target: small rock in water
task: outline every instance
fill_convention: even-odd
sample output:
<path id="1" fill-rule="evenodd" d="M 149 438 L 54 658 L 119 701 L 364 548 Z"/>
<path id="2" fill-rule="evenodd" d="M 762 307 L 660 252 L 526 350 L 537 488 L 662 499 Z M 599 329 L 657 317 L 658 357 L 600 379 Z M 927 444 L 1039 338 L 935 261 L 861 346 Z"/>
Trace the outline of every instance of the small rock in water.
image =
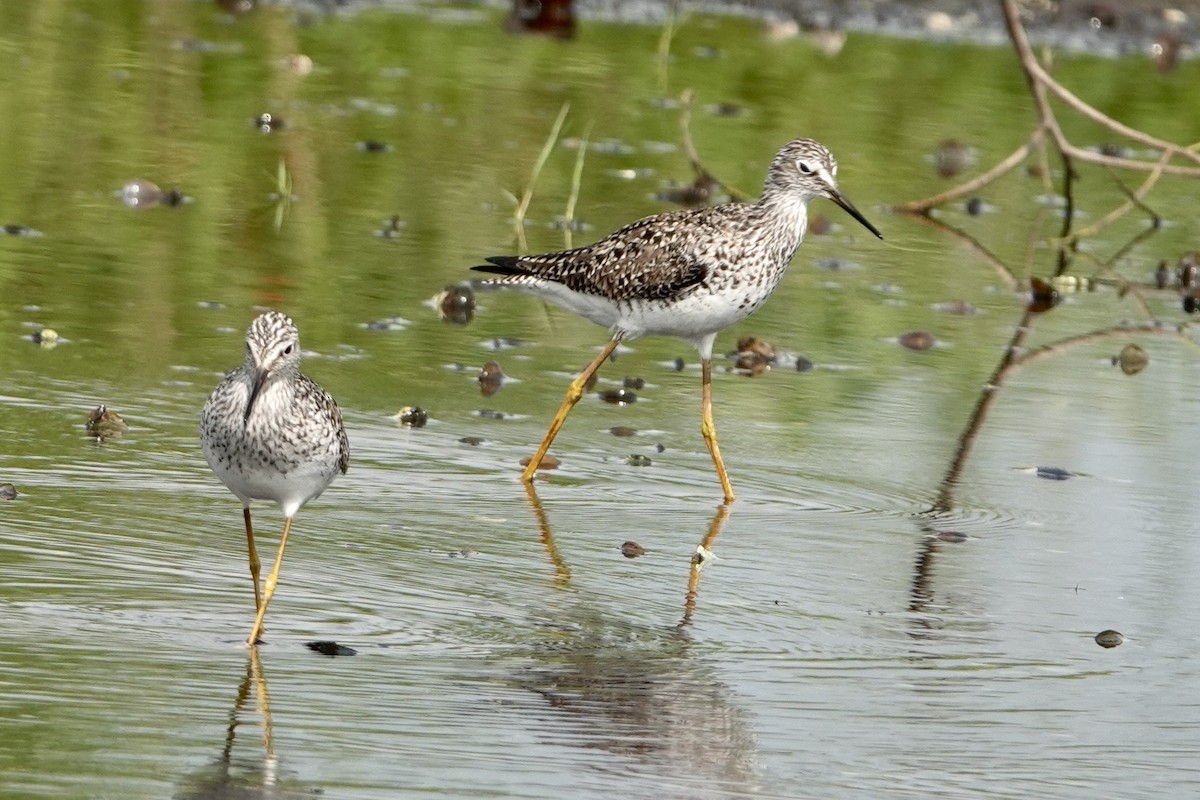
<path id="1" fill-rule="evenodd" d="M 965 206 L 967 213 L 972 216 L 978 216 L 984 209 L 984 204 L 981 198 L 976 196 L 969 199 Z"/>
<path id="2" fill-rule="evenodd" d="M 952 177 L 962 171 L 970 161 L 970 153 L 968 148 L 959 141 L 949 138 L 941 143 L 933 158 L 937 173 L 944 177 Z"/>
<path id="3" fill-rule="evenodd" d="M 1166 260 L 1160 260 L 1159 264 L 1154 274 L 1155 284 L 1158 289 L 1165 289 L 1169 285 L 1171 278 L 1171 273 Z"/>
<path id="4" fill-rule="evenodd" d="M 49 328 L 45 328 L 30 334 L 30 340 L 44 349 L 52 349 L 58 345 L 60 337 L 58 333 L 54 330 Z"/>
<path id="5" fill-rule="evenodd" d="M 1049 310 L 1058 305 L 1062 298 L 1059 292 L 1048 282 L 1036 277 L 1030 278 L 1031 289 L 1030 302 L 1027 308 L 1033 313 L 1042 313 Z"/>
<path id="6" fill-rule="evenodd" d="M 615 426 L 609 429 L 609 431 L 612 435 L 619 437 L 630 437 L 636 435 L 637 431 L 635 428 L 624 426 Z"/>
<path id="7" fill-rule="evenodd" d="M 957 531 L 938 531 L 934 534 L 934 538 L 944 542 L 959 543 L 966 541 L 968 538 L 967 534 Z"/>
<path id="8" fill-rule="evenodd" d="M 627 389 L 636 390 L 642 390 L 645 386 L 645 380 L 639 377 L 626 376 L 623 381 L 623 387 Z"/>
<path id="9" fill-rule="evenodd" d="M 388 143 L 376 140 L 365 140 L 356 143 L 356 147 L 361 151 L 369 153 L 384 153 L 391 152 L 392 148 Z"/>
<path id="10" fill-rule="evenodd" d="M 1130 376 L 1138 374 L 1148 365 L 1149 357 L 1145 350 L 1136 344 L 1130 343 L 1125 346 L 1117 356 L 1113 357 L 1112 361 L 1114 365 L 1118 365 L 1123 373 Z"/>
<path id="11" fill-rule="evenodd" d="M 254 125 L 261 133 L 270 133 L 276 131 L 283 130 L 286 126 L 284 119 L 265 111 L 252 121 Z"/>
<path id="12" fill-rule="evenodd" d="M 549 455 L 544 455 L 538 467 L 539 470 L 551 470 L 556 469 L 561 465 L 561 461 L 557 458 Z M 528 466 L 532 459 L 531 455 L 523 458 L 519 462 L 521 466 Z"/>
<path id="13" fill-rule="evenodd" d="M 128 424 L 115 412 L 110 410 L 104 405 L 100 405 L 91 412 L 85 426 L 88 435 L 100 442 L 119 437 L 128 429 Z"/>
<path id="14" fill-rule="evenodd" d="M 4 500 L 6 501 L 16 499 L 18 495 L 18 493 L 15 487 L 12 483 L 5 482 L 0 484 L 0 500 Z"/>
<path id="15" fill-rule="evenodd" d="M 604 401 L 608 403 L 623 406 L 636 402 L 638 398 L 634 392 L 624 388 L 618 389 L 609 389 L 598 392 L 598 396 Z"/>
<path id="16" fill-rule="evenodd" d="M 0 229 L 3 234 L 21 237 L 40 237 L 43 235 L 41 231 L 22 225 L 16 224 L 5 224 Z"/>
<path id="17" fill-rule="evenodd" d="M 1094 639 L 1099 646 L 1106 648 L 1113 648 L 1123 643 L 1124 637 L 1120 632 L 1111 629 L 1107 629 L 1095 635 Z"/>
<path id="18" fill-rule="evenodd" d="M 357 651 L 352 648 L 341 645 L 334 641 L 323 640 L 305 643 L 307 647 L 314 652 L 330 657 L 349 656 L 357 655 Z"/>
<path id="19" fill-rule="evenodd" d="M 1062 481 L 1074 477 L 1074 473 L 1068 470 L 1062 468 L 1049 466 L 1038 466 L 1035 470 L 1035 474 L 1038 478 Z"/>
<path id="20" fill-rule="evenodd" d="M 814 369 L 815 365 L 811 360 L 804 356 L 802 355 L 796 357 L 795 367 L 798 372 L 805 372 Z"/>
<path id="21" fill-rule="evenodd" d="M 650 458 L 643 454 L 630 454 L 625 460 L 628 465 L 640 467 L 651 466 L 652 463 Z"/>
<path id="22" fill-rule="evenodd" d="M 407 406 L 400 409 L 392 418 L 397 420 L 401 426 L 415 428 L 422 428 L 428 423 L 428 413 L 419 406 Z"/>
<path id="23" fill-rule="evenodd" d="M 645 554 L 645 549 L 639 544 L 633 541 L 626 541 L 619 548 L 623 556 L 629 559 L 637 558 Z"/>
<path id="24" fill-rule="evenodd" d="M 479 417 L 484 419 L 501 420 L 505 419 L 506 416 L 503 412 L 491 409 L 481 409 L 476 412 Z"/>
<path id="25" fill-rule="evenodd" d="M 901 335 L 897 338 L 897 342 L 902 346 L 908 349 L 916 351 L 924 351 L 933 347 L 936 343 L 936 338 L 930 333 L 926 331 L 918 330 L 908 332 Z"/>
<path id="26" fill-rule="evenodd" d="M 458 441 L 461 443 L 471 446 L 479 446 L 485 441 L 482 437 L 469 436 L 461 437 Z"/>
<path id="27" fill-rule="evenodd" d="M 674 371 L 679 372 L 683 371 L 686 365 L 685 360 L 681 357 L 677 357 L 673 363 L 673 367 Z"/>
<path id="28" fill-rule="evenodd" d="M 502 387 L 505 379 L 505 376 L 499 364 L 494 361 L 488 361 L 482 367 L 477 376 L 477 380 L 480 386 L 481 392 L 484 397 L 490 397 L 497 393 Z"/>
<path id="29" fill-rule="evenodd" d="M 476 301 L 473 290 L 468 286 L 449 286 L 434 298 L 434 303 L 442 320 L 455 324 L 466 324 L 472 320 L 476 309 Z"/>

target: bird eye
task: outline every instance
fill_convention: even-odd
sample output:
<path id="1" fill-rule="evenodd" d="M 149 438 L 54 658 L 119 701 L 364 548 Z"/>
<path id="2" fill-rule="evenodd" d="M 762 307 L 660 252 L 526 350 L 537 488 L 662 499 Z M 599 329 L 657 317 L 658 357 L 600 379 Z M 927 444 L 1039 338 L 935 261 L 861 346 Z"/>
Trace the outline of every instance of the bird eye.
<path id="1" fill-rule="evenodd" d="M 805 162 L 801 161 L 797 161 L 797 166 L 799 170 L 802 174 L 808 175 L 813 173 L 812 168 Z"/>
<path id="2" fill-rule="evenodd" d="M 282 351 L 283 355 L 290 355 L 293 351 L 293 345 L 290 344 Z"/>

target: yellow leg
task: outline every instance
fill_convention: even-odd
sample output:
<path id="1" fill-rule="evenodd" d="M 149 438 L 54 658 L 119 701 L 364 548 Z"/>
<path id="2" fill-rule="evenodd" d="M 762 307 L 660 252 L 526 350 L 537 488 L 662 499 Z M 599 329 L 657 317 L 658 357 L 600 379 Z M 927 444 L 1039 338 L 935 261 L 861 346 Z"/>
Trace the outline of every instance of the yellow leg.
<path id="1" fill-rule="evenodd" d="M 702 364 L 702 407 L 701 432 L 709 451 L 715 466 L 717 474 L 722 486 L 726 503 L 732 502 L 735 498 L 723 460 L 720 454 L 715 426 L 712 414 L 711 377 L 711 363 L 710 359 L 703 359 Z"/>
<path id="2" fill-rule="evenodd" d="M 250 508 L 246 507 L 243 511 L 248 546 L 250 571 L 253 578 L 256 613 L 261 607 L 260 578 L 261 564 L 256 549 L 251 521 Z"/>
<path id="3" fill-rule="evenodd" d="M 249 645 L 253 646 L 257 644 L 263 628 L 263 622 L 267 608 L 276 588 L 283 556 L 292 521 L 292 517 L 287 517 L 279 543 L 276 558 L 272 570 L 267 579 L 263 588 L 263 595 L 261 604 L 258 610 L 255 622 L 247 641 Z"/>
<path id="4" fill-rule="evenodd" d="M 532 482 L 535 473 L 568 415 L 576 403 L 582 398 L 585 386 L 593 375 L 616 348 L 622 339 L 621 334 L 617 333 L 599 354 L 569 386 L 565 398 L 539 447 L 522 474 L 522 479 L 527 483 Z"/>

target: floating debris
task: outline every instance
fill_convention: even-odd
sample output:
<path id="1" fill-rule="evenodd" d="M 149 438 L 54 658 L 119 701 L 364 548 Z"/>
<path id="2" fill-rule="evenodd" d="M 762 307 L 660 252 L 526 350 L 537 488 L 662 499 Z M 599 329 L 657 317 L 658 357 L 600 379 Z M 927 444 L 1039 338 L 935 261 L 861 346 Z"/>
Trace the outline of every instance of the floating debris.
<path id="1" fill-rule="evenodd" d="M 363 327 L 368 330 L 379 331 L 396 331 L 405 329 L 410 324 L 408 320 L 400 317 L 394 317 L 378 320 L 374 320 L 363 323 Z"/>
<path id="2" fill-rule="evenodd" d="M 50 328 L 42 328 L 41 330 L 33 332 L 30 336 L 30 340 L 44 349 L 54 349 L 60 342 L 60 336 L 56 331 Z"/>
<path id="3" fill-rule="evenodd" d="M 441 319 L 454 324 L 467 324 L 472 320 L 477 306 L 473 290 L 468 285 L 447 287 L 432 300 Z"/>
<path id="4" fill-rule="evenodd" d="M 309 56 L 302 54 L 293 54 L 285 58 L 280 61 L 280 66 L 286 71 L 299 76 L 308 76 L 313 70 L 314 64 L 312 60 Z"/>
<path id="5" fill-rule="evenodd" d="M 407 225 L 398 215 L 393 215 L 392 217 L 383 221 L 381 228 L 375 231 L 374 235 L 380 238 L 393 239 L 397 238 Z"/>
<path id="6" fill-rule="evenodd" d="M 652 462 L 650 458 L 643 454 L 632 454 L 626 457 L 625 462 L 628 466 L 643 467 L 651 466 Z"/>
<path id="7" fill-rule="evenodd" d="M 1161 289 L 1165 289 L 1169 285 L 1171 278 L 1171 272 L 1165 259 L 1160 261 L 1154 275 L 1156 288 Z"/>
<path id="8" fill-rule="evenodd" d="M 1111 629 L 1107 629 L 1095 635 L 1094 639 L 1098 645 L 1109 650 L 1122 644 L 1124 640 L 1123 634 L 1117 631 Z"/>
<path id="9" fill-rule="evenodd" d="M 629 559 L 638 558 L 646 553 L 645 549 L 639 544 L 633 541 L 626 541 L 621 545 L 619 549 L 622 555 Z"/>
<path id="10" fill-rule="evenodd" d="M 285 120 L 268 112 L 264 112 L 252 120 L 252 124 L 262 133 L 269 133 L 282 130 L 287 127 Z"/>
<path id="11" fill-rule="evenodd" d="M 5 482 L 0 484 L 0 500 L 8 501 L 16 499 L 18 497 L 18 493 L 15 487 L 12 483 Z"/>
<path id="12" fill-rule="evenodd" d="M 641 390 L 645 388 L 646 384 L 645 380 L 639 377 L 626 376 L 623 380 L 623 387 L 627 389 L 636 390 Z"/>
<path id="13" fill-rule="evenodd" d="M 729 102 L 719 102 L 708 104 L 704 107 L 706 112 L 714 116 L 730 118 L 734 118 L 744 116 L 747 112 L 744 106 Z"/>
<path id="14" fill-rule="evenodd" d="M 979 216 L 985 209 L 985 205 L 982 199 L 977 196 L 972 197 L 966 202 L 965 207 L 966 212 L 971 216 Z"/>
<path id="15" fill-rule="evenodd" d="M 507 415 L 504 413 L 496 410 L 488 409 L 481 409 L 476 412 L 477 416 L 484 419 L 501 420 L 505 419 Z"/>
<path id="16" fill-rule="evenodd" d="M 402 408 L 394 415 L 390 418 L 397 420 L 400 425 L 404 427 L 419 428 L 424 428 L 428 421 L 428 413 L 418 406 L 407 406 Z"/>
<path id="17" fill-rule="evenodd" d="M 977 313 L 977 308 L 972 304 L 964 300 L 951 300 L 932 304 L 931 308 L 936 311 L 943 313 L 962 316 L 972 315 Z"/>
<path id="18" fill-rule="evenodd" d="M 672 366 L 675 372 L 680 372 L 684 370 L 686 366 L 685 360 L 681 357 L 677 357 L 672 363 Z"/>
<path id="19" fill-rule="evenodd" d="M 795 367 L 798 372 L 806 372 L 814 369 L 815 365 L 810 359 L 802 355 L 796 357 L 795 363 Z"/>
<path id="20" fill-rule="evenodd" d="M 1039 466 L 1035 468 L 1035 475 L 1039 478 L 1050 480 L 1064 481 L 1075 476 L 1075 473 L 1063 468 L 1048 466 Z"/>
<path id="21" fill-rule="evenodd" d="M 452 551 L 446 554 L 451 558 L 468 558 L 475 555 L 478 555 L 478 551 L 472 548 L 467 547 L 456 551 Z"/>
<path id="22" fill-rule="evenodd" d="M 467 436 L 458 439 L 459 442 L 470 446 L 478 446 L 484 443 L 484 438 L 473 436 Z"/>
<path id="23" fill-rule="evenodd" d="M 1181 256 L 1176 267 L 1176 274 L 1180 286 L 1186 289 L 1200 285 L 1200 252 L 1189 252 Z"/>
<path id="24" fill-rule="evenodd" d="M 103 404 L 96 407 L 90 414 L 85 426 L 87 434 L 101 443 L 110 439 L 118 438 L 128 429 L 128 425 L 119 414 L 108 409 Z"/>
<path id="25" fill-rule="evenodd" d="M 753 336 L 741 336 L 737 342 L 735 368 L 751 376 L 756 376 L 765 372 L 776 362 L 778 355 L 777 349 L 766 341 Z"/>
<path id="26" fill-rule="evenodd" d="M 1030 277 L 1031 289 L 1030 302 L 1027 308 L 1034 313 L 1042 313 L 1049 310 L 1059 304 L 1062 298 L 1057 289 L 1049 283 L 1037 277 Z"/>
<path id="27" fill-rule="evenodd" d="M 392 146 L 388 143 L 376 140 L 364 140 L 356 143 L 356 148 L 363 152 L 370 153 L 387 153 L 392 151 Z"/>
<path id="28" fill-rule="evenodd" d="M 1112 363 L 1119 366 L 1123 374 L 1132 376 L 1140 373 L 1148 365 L 1149 357 L 1145 350 L 1137 344 L 1130 343 L 1123 348 L 1118 355 L 1112 358 Z"/>
<path id="29" fill-rule="evenodd" d="M 900 335 L 896 338 L 897 343 L 909 350 L 918 351 L 924 351 L 929 349 L 937 344 L 937 340 L 930 332 L 922 330 L 915 330 Z"/>
<path id="30" fill-rule="evenodd" d="M 697 568 L 701 568 L 709 562 L 716 559 L 716 555 L 709 549 L 701 545 L 697 545 L 696 550 L 692 558 L 692 563 L 696 564 Z"/>
<path id="31" fill-rule="evenodd" d="M 172 189 L 164 191 L 152 182 L 140 179 L 135 179 L 125 183 L 117 195 L 128 208 L 136 210 L 144 210 L 163 205 L 170 207 L 177 207 L 192 200 L 177 189 Z"/>
<path id="32" fill-rule="evenodd" d="M 484 397 L 490 397 L 497 393 L 502 387 L 505 379 L 505 376 L 499 364 L 494 361 L 488 361 L 482 367 L 477 376 L 477 380 L 480 386 L 481 392 Z"/>
<path id="33" fill-rule="evenodd" d="M 809 219 L 808 226 L 808 232 L 814 235 L 826 235 L 832 231 L 835 227 L 830 218 L 823 214 L 818 213 Z"/>
<path id="34" fill-rule="evenodd" d="M 309 649 L 319 654 L 331 657 L 351 656 L 358 655 L 356 650 L 333 641 L 322 640 L 309 642 L 305 644 Z"/>
<path id="35" fill-rule="evenodd" d="M 631 437 L 637 434 L 637 429 L 627 426 L 615 426 L 609 429 L 610 434 L 617 437 Z"/>
<path id="36" fill-rule="evenodd" d="M 943 177 L 952 177 L 958 174 L 973 160 L 970 149 L 960 142 L 953 139 L 949 139 L 942 142 L 933 156 L 933 163 L 938 174 Z"/>
<path id="37" fill-rule="evenodd" d="M 597 393 L 601 400 L 608 403 L 620 406 L 625 406 L 633 403 L 637 401 L 637 395 L 633 392 L 624 388 L 603 390 Z"/>
<path id="38" fill-rule="evenodd" d="M 0 232 L 7 235 L 22 237 L 29 237 L 34 238 L 44 236 L 41 231 L 21 225 L 15 224 L 6 224 L 0 228 Z"/>
<path id="39" fill-rule="evenodd" d="M 560 467 L 561 461 L 556 457 L 548 455 L 544 455 L 538 467 L 539 470 L 553 470 Z M 524 467 L 529 465 L 532 459 L 531 455 L 520 459 L 520 465 Z"/>
<path id="40" fill-rule="evenodd" d="M 954 543 L 960 543 L 966 541 L 969 537 L 964 533 L 957 531 L 937 531 L 933 537 L 940 541 Z"/>

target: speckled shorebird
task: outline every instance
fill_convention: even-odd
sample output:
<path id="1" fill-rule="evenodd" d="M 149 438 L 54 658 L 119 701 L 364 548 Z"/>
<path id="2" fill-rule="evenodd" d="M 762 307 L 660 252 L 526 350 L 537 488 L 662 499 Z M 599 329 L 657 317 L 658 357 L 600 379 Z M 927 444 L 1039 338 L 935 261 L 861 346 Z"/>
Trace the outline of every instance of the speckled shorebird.
<path id="1" fill-rule="evenodd" d="M 735 498 L 718 446 L 711 401 L 711 359 L 716 333 L 747 317 L 764 303 L 778 284 L 806 234 L 808 201 L 821 197 L 832 200 L 879 238 L 883 235 L 837 190 L 837 163 L 829 150 L 813 139 L 793 139 L 778 152 L 769 169 L 761 198 L 755 203 L 729 203 L 713 207 L 664 213 L 643 218 L 586 247 L 540 255 L 495 257 L 473 269 L 503 276 L 484 283 L 510 287 L 548 300 L 613 331 L 610 341 L 569 387 L 564 400 L 539 447 L 524 470 L 523 479 L 530 482 L 568 414 L 582 396 L 585 384 L 620 343 L 647 334 L 679 336 L 696 347 L 702 362 L 702 405 L 701 430 L 728 503 Z"/>
<path id="2" fill-rule="evenodd" d="M 211 468 L 242 503 L 257 615 L 247 643 L 255 645 L 260 639 L 265 613 L 276 587 L 284 551 L 294 515 L 304 504 L 320 495 L 338 474 L 348 471 L 349 444 L 340 412 L 332 397 L 322 387 L 299 371 L 301 353 L 297 326 L 286 314 L 269 311 L 254 320 L 247 331 L 245 364 L 227 375 L 212 393 L 203 410 L 200 429 L 204 455 Z M 276 501 L 286 518 L 273 567 L 260 590 L 260 563 L 256 550 L 250 511 L 251 500 Z"/>

